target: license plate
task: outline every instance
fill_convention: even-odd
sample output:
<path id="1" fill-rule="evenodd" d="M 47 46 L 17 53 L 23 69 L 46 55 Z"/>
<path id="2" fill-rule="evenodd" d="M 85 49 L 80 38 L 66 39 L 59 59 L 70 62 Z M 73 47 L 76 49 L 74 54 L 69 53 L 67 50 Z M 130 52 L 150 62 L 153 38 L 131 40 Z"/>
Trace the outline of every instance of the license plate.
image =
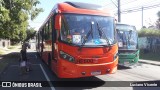
<path id="1" fill-rule="evenodd" d="M 124 64 L 129 64 L 129 62 L 124 62 Z"/>
<path id="2" fill-rule="evenodd" d="M 92 74 L 90 75 L 100 75 L 101 73 L 101 71 L 95 71 L 90 73 Z"/>

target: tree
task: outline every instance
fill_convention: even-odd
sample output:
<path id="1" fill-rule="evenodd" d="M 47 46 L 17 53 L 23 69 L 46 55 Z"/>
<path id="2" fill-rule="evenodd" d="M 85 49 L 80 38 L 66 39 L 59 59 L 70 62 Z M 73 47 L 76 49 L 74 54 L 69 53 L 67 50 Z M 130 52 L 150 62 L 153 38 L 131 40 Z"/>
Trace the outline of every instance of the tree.
<path id="1" fill-rule="evenodd" d="M 160 19 L 160 12 L 159 10 L 157 14 L 158 16 Z"/>
<path id="2" fill-rule="evenodd" d="M 160 31 L 160 11 L 157 13 L 158 19 L 156 22 L 156 26 Z"/>
<path id="3" fill-rule="evenodd" d="M 151 29 L 147 28 L 142 28 L 142 29 L 138 31 L 138 36 L 141 37 L 160 37 L 160 30 Z"/>
<path id="4" fill-rule="evenodd" d="M 25 39 L 27 36 L 26 32 L 28 25 L 28 19 L 34 20 L 38 15 L 39 13 L 43 11 L 43 9 L 41 8 L 36 8 L 36 4 L 37 5 L 41 3 L 37 0 L 0 0 L 0 38 L 7 38 L 11 40 L 12 41 L 17 42 L 25 40 Z"/>
<path id="5" fill-rule="evenodd" d="M 33 38 L 35 36 L 36 32 L 34 28 L 28 28 L 26 31 L 27 36 L 25 40 L 25 41 L 29 41 L 28 40 Z"/>
<path id="6" fill-rule="evenodd" d="M 8 21 L 10 21 L 9 13 L 9 9 L 8 11 L 4 6 L 4 1 L 2 0 L 0 0 L 0 38 L 3 38 L 5 33 L 3 26 L 4 23 Z"/>

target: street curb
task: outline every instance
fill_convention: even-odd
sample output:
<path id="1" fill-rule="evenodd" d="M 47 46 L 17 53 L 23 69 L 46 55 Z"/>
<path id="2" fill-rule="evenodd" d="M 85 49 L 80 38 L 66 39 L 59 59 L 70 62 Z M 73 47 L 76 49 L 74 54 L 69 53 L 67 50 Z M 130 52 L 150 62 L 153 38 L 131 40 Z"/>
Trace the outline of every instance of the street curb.
<path id="1" fill-rule="evenodd" d="M 139 61 L 137 62 L 148 64 L 159 66 L 160 66 L 160 64 L 152 63 L 143 61 Z"/>

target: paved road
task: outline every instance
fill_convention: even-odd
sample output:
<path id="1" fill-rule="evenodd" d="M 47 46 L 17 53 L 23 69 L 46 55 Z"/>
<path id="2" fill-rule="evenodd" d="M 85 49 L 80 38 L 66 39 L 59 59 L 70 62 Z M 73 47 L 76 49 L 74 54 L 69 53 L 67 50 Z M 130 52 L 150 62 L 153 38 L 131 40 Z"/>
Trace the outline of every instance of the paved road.
<path id="1" fill-rule="evenodd" d="M 72 90 L 87 90 L 91 89 L 98 90 L 138 90 L 151 90 L 149 89 L 156 90 L 160 90 L 160 87 L 126 87 L 121 83 L 129 83 L 125 81 L 132 81 L 136 82 L 145 81 L 159 81 L 160 83 L 160 66 L 158 66 L 147 64 L 140 63 L 136 65 L 129 68 L 125 67 L 119 67 L 118 71 L 114 74 L 102 75 L 94 77 L 83 78 L 77 79 L 58 79 L 48 68 L 36 55 L 36 52 L 32 52 L 34 51 L 28 53 L 28 57 L 30 58 L 30 62 L 32 63 L 32 68 L 33 70 L 25 75 L 20 75 L 18 61 L 13 63 L 2 73 L 0 78 L 2 82 L 3 81 L 64 81 L 81 81 L 81 85 L 89 83 L 90 87 L 57 87 L 39 88 L 30 88 L 28 89 L 39 90 L 43 90 L 41 89 L 50 90 L 67 90 L 65 89 Z M 122 87 L 106 87 L 110 84 L 108 83 L 112 84 L 116 84 L 114 85 L 116 86 L 122 85 Z M 52 87 L 54 83 L 49 82 L 48 84 Z M 1 89 L 5 90 L 3 89 L 9 90 L 9 88 L 0 88 Z M 14 88 L 11 90 L 16 89 L 22 89 L 20 88 Z M 83 82 L 85 81 L 91 81 L 89 82 Z M 108 81 L 113 81 L 111 82 L 106 82 Z M 99 83 L 95 83 L 95 81 L 97 82 Z M 113 85 L 111 85 L 111 86 L 115 86 Z M 71 84 L 73 84 L 72 82 Z M 26 87 L 25 89 L 27 89 Z M 123 81 L 125 82 L 122 82 Z"/>

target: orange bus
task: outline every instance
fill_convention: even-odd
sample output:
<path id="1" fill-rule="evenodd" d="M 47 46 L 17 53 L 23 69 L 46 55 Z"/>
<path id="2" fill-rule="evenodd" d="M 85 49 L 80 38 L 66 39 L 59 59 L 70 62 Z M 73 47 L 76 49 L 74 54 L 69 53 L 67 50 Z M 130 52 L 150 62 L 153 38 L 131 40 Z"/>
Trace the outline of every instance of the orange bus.
<path id="1" fill-rule="evenodd" d="M 40 56 L 53 72 L 60 78 L 75 78 L 93 76 L 97 75 L 108 74 L 116 72 L 117 68 L 118 60 L 118 48 L 117 44 L 115 27 L 114 18 L 111 13 L 107 10 L 103 10 L 101 6 L 92 4 L 76 2 L 65 2 L 63 3 L 59 3 L 55 5 L 51 12 L 46 20 L 40 28 L 37 34 L 37 51 L 40 55 Z"/>

